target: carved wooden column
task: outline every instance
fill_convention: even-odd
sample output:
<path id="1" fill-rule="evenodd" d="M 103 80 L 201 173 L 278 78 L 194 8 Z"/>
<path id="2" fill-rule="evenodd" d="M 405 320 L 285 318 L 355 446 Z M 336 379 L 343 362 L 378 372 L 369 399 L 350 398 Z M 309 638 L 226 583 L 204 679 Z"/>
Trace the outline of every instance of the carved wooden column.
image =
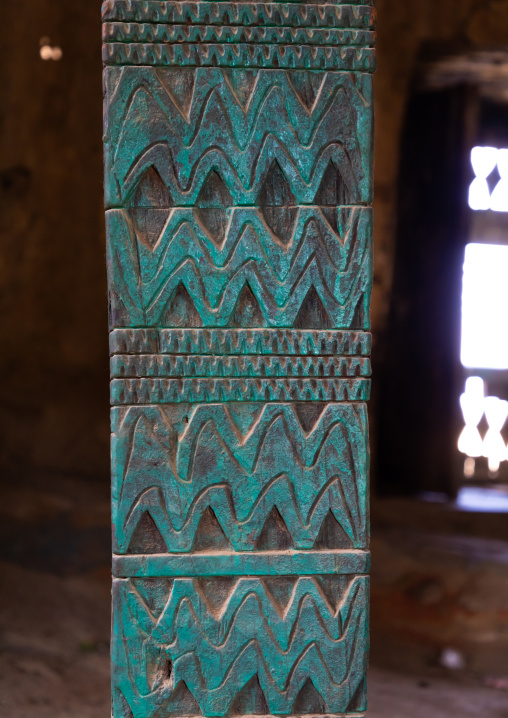
<path id="1" fill-rule="evenodd" d="M 105 166 L 110 301 L 114 571 L 112 673 L 114 718 L 307 714 L 358 715 L 366 709 L 365 677 L 368 642 L 368 444 L 366 402 L 369 391 L 371 258 L 373 9 L 369 1 L 331 4 L 109 0 L 104 4 Z"/>

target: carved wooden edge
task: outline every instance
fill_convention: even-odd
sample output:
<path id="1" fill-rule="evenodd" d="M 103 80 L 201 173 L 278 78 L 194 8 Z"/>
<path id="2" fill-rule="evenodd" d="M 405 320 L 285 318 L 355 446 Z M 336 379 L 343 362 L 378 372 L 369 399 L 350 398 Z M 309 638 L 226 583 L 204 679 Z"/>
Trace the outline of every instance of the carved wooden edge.
<path id="1" fill-rule="evenodd" d="M 224 357 L 196 355 L 185 356 L 146 354 L 144 355 L 116 355 L 110 360 L 111 378 L 255 378 L 261 376 L 269 378 L 300 377 L 368 377 L 371 373 L 370 359 L 358 357 L 300 357 L 260 356 Z"/>
<path id="2" fill-rule="evenodd" d="M 367 30 L 298 28 L 288 27 L 261 27 L 240 25 L 234 26 L 196 25 L 183 24 L 179 25 L 134 23 L 115 23 L 104 23 L 102 33 L 104 43 L 228 43 L 238 43 L 335 46 L 372 46 L 375 41 L 375 33 Z"/>
<path id="3" fill-rule="evenodd" d="M 168 403 L 203 403 L 231 401 L 246 402 L 303 402 L 307 401 L 328 402 L 350 402 L 367 401 L 370 397 L 370 379 L 360 379 L 328 378 L 323 379 L 309 378 L 278 378 L 274 379 L 264 378 L 206 378 L 202 379 L 176 378 L 163 379 L 157 378 L 139 378 L 135 379 L 112 379 L 111 384 L 111 405 L 138 405 Z"/>
<path id="4" fill-rule="evenodd" d="M 114 577 L 121 578 L 138 577 L 151 578 L 205 576 L 305 576 L 329 574 L 342 575 L 366 575 L 370 570 L 370 552 L 366 550 L 352 550 L 310 551 L 228 552 L 208 552 L 204 554 L 173 554 L 113 555 L 112 569 Z"/>
<path id="5" fill-rule="evenodd" d="M 369 356 L 371 351 L 372 337 L 370 332 L 347 330 L 250 329 L 188 329 L 184 328 L 164 329 L 127 328 L 111 330 L 109 337 L 110 355 L 123 354 L 215 355 L 219 356 L 240 355 L 314 356 Z"/>
<path id="6" fill-rule="evenodd" d="M 102 22 L 112 22 L 175 23 L 184 22 L 225 25 L 261 25 L 325 27 L 372 29 L 375 23 L 376 14 L 371 2 L 325 3 L 301 3 L 296 0 L 284 3 L 234 2 L 223 0 L 216 2 L 177 2 L 171 1 L 155 2 L 143 0 L 107 0 L 102 7 Z"/>
<path id="7" fill-rule="evenodd" d="M 224 45 L 204 44 L 179 44 L 175 45 L 110 43 L 103 45 L 102 59 L 105 65 L 123 65 L 194 67 L 226 67 L 259 69 L 268 68 L 375 72 L 376 52 L 371 48 L 339 47 L 332 47 L 280 45 L 259 45 L 237 44 Z"/>

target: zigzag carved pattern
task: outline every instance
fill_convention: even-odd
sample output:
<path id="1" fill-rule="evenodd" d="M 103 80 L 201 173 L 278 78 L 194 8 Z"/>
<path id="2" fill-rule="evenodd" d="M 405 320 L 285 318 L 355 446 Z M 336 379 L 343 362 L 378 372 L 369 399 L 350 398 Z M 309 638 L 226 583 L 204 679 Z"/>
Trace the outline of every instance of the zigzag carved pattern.
<path id="1" fill-rule="evenodd" d="M 365 30 L 322 29 L 308 28 L 274 27 L 251 27 L 243 25 L 235 26 L 149 24 L 130 23 L 104 23 L 102 31 L 104 42 L 144 43 L 238 43 L 314 45 L 331 45 L 368 46 L 374 42 L 375 33 Z"/>
<path id="2" fill-rule="evenodd" d="M 351 203 L 368 202 L 371 196 L 371 172 L 367 160 L 371 146 L 371 82 L 369 76 L 332 72 L 320 73 L 321 82 L 312 107 L 308 107 L 295 89 L 302 74 L 275 70 L 246 71 L 220 68 L 176 69 L 125 68 L 108 70 L 105 75 L 108 124 L 106 131 L 106 193 L 109 206 L 124 206 L 145 171 L 152 165 L 166 184 L 176 206 L 194 205 L 204 182 L 213 169 L 217 172 L 226 185 L 235 205 L 256 205 L 259 192 L 274 160 L 278 162 L 289 184 L 297 204 L 312 204 L 330 160 L 338 167 L 351 195 Z M 149 115 L 150 123 L 143 122 Z"/>
<path id="3" fill-rule="evenodd" d="M 244 25 L 310 27 L 373 28 L 375 16 L 372 0 L 357 2 L 326 4 L 306 4 L 296 0 L 292 3 L 278 3 L 232 2 L 221 0 L 217 2 L 181 2 L 141 0 L 106 0 L 102 7 L 102 22 L 114 21 L 127 22 L 186 24 Z"/>
<path id="4" fill-rule="evenodd" d="M 329 404 L 325 407 L 301 407 L 293 405 L 176 405 L 160 407 L 131 407 L 113 412 L 113 515 L 116 553 L 125 553 L 144 512 L 150 514 L 170 551 L 190 551 L 193 545 L 200 520 L 208 508 L 212 509 L 228 541 L 238 550 L 253 550 L 270 514 L 276 506 L 296 548 L 312 549 L 330 511 L 344 533 L 345 547 L 364 548 L 367 544 L 366 512 L 367 484 L 366 410 L 364 405 Z"/>
<path id="5" fill-rule="evenodd" d="M 198 43 L 155 44 L 129 43 L 103 43 L 102 56 L 104 64 L 126 66 L 219 67 L 254 69 L 265 68 L 276 68 L 308 70 L 327 70 L 357 72 L 373 72 L 375 68 L 375 52 L 373 48 L 327 45 L 286 45 L 239 43 L 212 44 Z"/>
<path id="6" fill-rule="evenodd" d="M 176 579 L 161 586 L 161 582 L 151 587 L 149 581 L 116 581 L 114 590 L 115 612 L 118 633 L 114 648 L 114 661 L 124 669 L 116 672 L 116 685 L 133 709 L 148 718 L 164 705 L 168 708 L 181 681 L 197 703 L 196 711 L 208 715 L 227 715 L 241 690 L 256 676 L 265 704 L 265 713 L 286 714 L 298 710 L 295 703 L 310 678 L 315 693 L 322 703 L 322 709 L 307 712 L 344 713 L 351 709 L 351 700 L 364 681 L 367 632 L 367 577 L 358 577 L 347 581 L 324 577 L 295 579 L 241 579 L 236 581 Z M 156 603 L 156 616 L 146 605 L 152 599 Z M 360 703 L 354 712 L 364 709 L 366 705 Z M 172 669 L 168 680 L 168 664 Z"/>
<path id="7" fill-rule="evenodd" d="M 265 357 L 251 356 L 237 357 L 152 355 L 114 356 L 111 360 L 111 378 L 164 377 L 255 377 L 263 376 L 272 377 L 366 377 L 370 375 L 370 360 L 357 357 Z"/>
<path id="8" fill-rule="evenodd" d="M 218 356 L 240 355 L 279 356 L 347 356 L 354 355 L 369 356 L 371 347 L 371 335 L 366 332 L 343 331 L 247 329 L 171 329 L 162 330 L 150 329 L 115 329 L 110 334 L 110 351 L 112 355 L 125 354 L 180 354 L 195 355 L 214 354 Z"/>
<path id="9" fill-rule="evenodd" d="M 208 378 L 156 378 L 112 379 L 110 387 L 111 405 L 182 403 L 214 403 L 222 401 L 229 402 L 356 402 L 369 400 L 370 395 L 370 380 L 364 378 L 354 379 L 329 377 L 324 379 L 311 377 L 293 378 L 284 377 L 268 378 L 263 377 L 254 379 L 247 377 L 229 378 L 212 377 Z"/>
<path id="10" fill-rule="evenodd" d="M 363 328 L 367 328 L 369 320 L 370 281 L 372 266 L 370 241 L 372 217 L 370 210 L 357 208 L 338 211 L 341 235 L 334 231 L 319 208 L 302 207 L 297 210 L 293 235 L 288 245 L 282 246 L 268 229 L 259 209 L 238 208 L 232 211 L 223 245 L 218 247 L 200 224 L 192 210 L 172 210 L 157 244 L 153 249 L 138 241 L 134 227 L 125 211 L 116 210 L 107 212 L 108 254 L 111 282 L 116 291 L 112 298 L 113 326 L 171 325 L 166 317 L 178 288 L 183 285 L 197 313 L 197 321 L 209 326 L 226 326 L 231 319 L 240 296 L 247 282 L 259 306 L 263 323 L 275 326 L 292 326 L 309 291 L 316 290 L 332 326 L 349 327 L 361 302 Z"/>

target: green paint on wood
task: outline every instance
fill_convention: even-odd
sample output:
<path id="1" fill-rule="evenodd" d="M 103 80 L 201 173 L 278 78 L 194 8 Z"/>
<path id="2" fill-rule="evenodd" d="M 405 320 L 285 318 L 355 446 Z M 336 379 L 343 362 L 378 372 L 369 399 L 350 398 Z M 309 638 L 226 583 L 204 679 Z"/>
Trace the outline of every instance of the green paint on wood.
<path id="1" fill-rule="evenodd" d="M 167 718 L 171 716 L 300 715 L 359 716 L 366 708 L 365 677 L 368 641 L 368 439 L 366 406 L 370 385 L 369 307 L 372 279 L 372 88 L 374 17 L 371 1 L 324 5 L 293 3 L 170 2 L 109 0 L 103 6 L 105 78 L 105 189 L 110 310 L 114 575 L 112 665 L 113 718 Z"/>

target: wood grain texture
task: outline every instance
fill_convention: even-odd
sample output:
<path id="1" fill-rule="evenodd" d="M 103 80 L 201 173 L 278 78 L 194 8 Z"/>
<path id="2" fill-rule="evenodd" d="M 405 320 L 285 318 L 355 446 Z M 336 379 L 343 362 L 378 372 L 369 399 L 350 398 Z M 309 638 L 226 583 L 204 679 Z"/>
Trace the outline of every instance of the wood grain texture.
<path id="1" fill-rule="evenodd" d="M 103 7 L 105 114 L 105 191 L 111 336 L 113 570 L 114 574 L 112 668 L 113 718 L 165 718 L 180 716 L 316 715 L 354 718 L 365 713 L 368 636 L 369 507 L 368 502 L 369 449 L 366 404 L 370 389 L 369 309 L 372 279 L 372 83 L 375 14 L 371 2 L 324 4 L 108 0 Z"/>

